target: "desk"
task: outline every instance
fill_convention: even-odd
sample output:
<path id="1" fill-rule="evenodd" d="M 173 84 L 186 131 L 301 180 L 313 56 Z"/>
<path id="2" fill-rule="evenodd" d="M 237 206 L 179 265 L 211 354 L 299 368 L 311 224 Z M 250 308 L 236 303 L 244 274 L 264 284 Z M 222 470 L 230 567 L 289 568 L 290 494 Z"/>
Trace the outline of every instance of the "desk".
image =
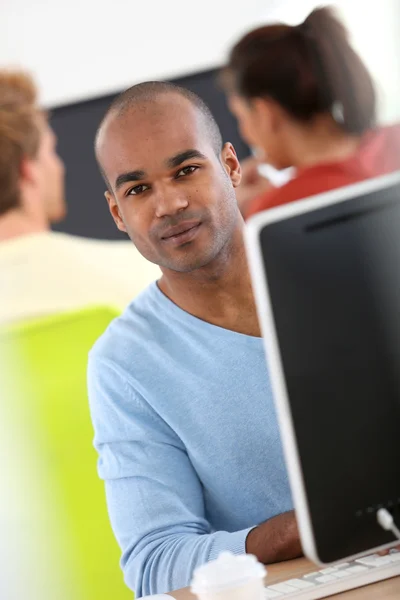
<path id="1" fill-rule="evenodd" d="M 337 599 L 344 600 L 399 600 L 400 596 L 400 576 L 380 582 L 330 597 L 333 600 Z M 268 576 L 266 582 L 270 585 L 289 579 L 302 576 L 309 572 L 319 569 L 304 557 L 300 559 L 294 560 L 268 566 Z M 189 587 L 169 593 L 177 600 L 193 600 L 195 597 L 190 593 Z"/>

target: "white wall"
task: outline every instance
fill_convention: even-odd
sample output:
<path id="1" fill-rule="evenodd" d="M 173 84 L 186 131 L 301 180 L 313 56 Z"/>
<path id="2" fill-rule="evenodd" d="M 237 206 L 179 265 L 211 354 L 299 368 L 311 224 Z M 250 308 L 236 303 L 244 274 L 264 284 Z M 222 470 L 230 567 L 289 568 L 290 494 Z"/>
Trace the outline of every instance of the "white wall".
<path id="1" fill-rule="evenodd" d="M 22 64 L 34 72 L 39 79 L 45 104 L 54 105 L 119 90 L 141 80 L 172 77 L 215 66 L 221 61 L 227 46 L 247 29 L 255 25 L 259 12 L 259 0 L 247 0 L 234 9 L 232 3 L 225 0 L 203 0 L 199 2 L 184 0 L 0 0 L 0 65 Z"/>
<path id="2" fill-rule="evenodd" d="M 0 0 L 0 65 L 23 65 L 34 73 L 40 83 L 44 104 L 52 106 L 120 90 L 138 81 L 154 78 L 168 78 L 215 66 L 223 62 L 230 46 L 242 33 L 262 22 L 279 19 L 294 23 L 300 22 L 314 6 L 328 3 L 315 0 L 239 0 L 235 3 L 230 0 L 203 0 L 199 3 L 176 0 Z M 364 57 L 376 78 L 381 94 L 381 118 L 386 121 L 400 119 L 400 0 L 334 0 L 350 29 L 356 46 Z"/>
<path id="3" fill-rule="evenodd" d="M 400 0 L 382 0 L 376 1 L 364 0 L 341 0 L 337 3 L 353 35 L 353 39 L 356 47 L 364 58 L 372 73 L 377 83 L 380 96 L 380 115 L 382 121 L 391 122 L 400 120 Z"/>

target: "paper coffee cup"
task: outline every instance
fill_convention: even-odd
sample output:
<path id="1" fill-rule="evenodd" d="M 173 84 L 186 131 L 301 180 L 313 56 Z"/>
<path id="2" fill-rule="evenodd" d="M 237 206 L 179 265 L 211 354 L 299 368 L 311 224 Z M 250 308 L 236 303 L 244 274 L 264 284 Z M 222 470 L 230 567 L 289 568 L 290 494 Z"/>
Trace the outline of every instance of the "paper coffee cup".
<path id="1" fill-rule="evenodd" d="M 197 568 L 194 573 L 191 585 L 191 591 L 201 600 L 264 600 L 264 578 L 266 574 L 266 570 L 264 566 L 258 562 L 255 556 L 247 554 L 239 555 L 234 555 L 229 552 L 223 552 L 217 559 Z"/>

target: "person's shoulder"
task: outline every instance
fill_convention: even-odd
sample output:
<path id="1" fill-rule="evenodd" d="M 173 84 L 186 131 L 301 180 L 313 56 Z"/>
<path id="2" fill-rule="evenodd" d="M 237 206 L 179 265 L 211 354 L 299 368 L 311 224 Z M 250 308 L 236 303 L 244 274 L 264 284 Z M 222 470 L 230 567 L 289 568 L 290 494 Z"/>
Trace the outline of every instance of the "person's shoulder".
<path id="1" fill-rule="evenodd" d="M 84 237 L 61 232 L 51 232 L 50 239 L 56 244 L 62 245 L 66 247 L 82 249 L 89 251 L 107 253 L 107 254 L 114 253 L 127 253 L 131 255 L 138 253 L 138 252 L 134 245 L 129 241 L 122 240 L 118 241 Z"/>
<path id="2" fill-rule="evenodd" d="M 366 168 L 371 170 L 373 175 L 385 174 L 389 172 L 400 170 L 400 124 L 395 124 L 384 126 L 372 132 L 367 136 L 363 145 L 363 150 L 364 160 L 366 164 Z"/>
<path id="3" fill-rule="evenodd" d="M 151 337 L 154 330 L 154 323 L 157 318 L 157 308 L 155 300 L 156 294 L 155 286 L 157 282 L 153 282 L 133 299 L 121 314 L 113 320 L 91 349 L 90 354 L 91 359 L 106 360 L 118 363 L 126 363 L 130 361 L 133 355 L 140 357 L 148 341 Z"/>
<path id="4" fill-rule="evenodd" d="M 349 182 L 349 177 L 343 165 L 339 163 L 334 164 L 323 164 L 300 172 L 298 176 L 280 188 L 277 189 L 271 199 L 272 206 L 276 206 L 298 200 L 302 200 L 344 185 Z"/>
<path id="5" fill-rule="evenodd" d="M 353 178 L 349 174 L 344 165 L 339 164 L 326 164 L 307 169 L 300 172 L 291 180 L 281 187 L 272 189 L 262 196 L 254 201 L 250 208 L 247 218 L 264 210 L 274 208 L 320 194 L 353 182 Z"/>
<path id="6" fill-rule="evenodd" d="M 385 139 L 391 141 L 396 142 L 396 144 L 400 144 L 400 123 L 394 123 L 383 126 L 379 129 L 378 130 L 378 135 L 382 135 Z"/>
<path id="7" fill-rule="evenodd" d="M 160 268 L 145 258 L 141 254 L 131 241 L 122 241 L 102 240 L 87 238 L 61 233 L 52 233 L 54 251 L 62 255 L 65 261 L 71 262 L 76 261 L 83 267 L 90 268 L 98 275 L 105 272 L 114 282 L 118 282 L 121 287 L 129 292 L 129 298 L 134 297 L 149 284 L 160 277 Z"/>

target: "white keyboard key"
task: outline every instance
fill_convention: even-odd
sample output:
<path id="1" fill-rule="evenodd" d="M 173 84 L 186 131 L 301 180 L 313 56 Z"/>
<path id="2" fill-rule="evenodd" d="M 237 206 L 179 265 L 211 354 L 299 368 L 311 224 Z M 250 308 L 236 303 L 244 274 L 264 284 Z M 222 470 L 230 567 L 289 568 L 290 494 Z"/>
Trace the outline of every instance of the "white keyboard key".
<path id="1" fill-rule="evenodd" d="M 337 579 L 342 579 L 348 577 L 349 577 L 353 574 L 350 573 L 346 570 L 338 570 L 333 576 Z"/>
<path id="2" fill-rule="evenodd" d="M 376 554 L 366 555 L 364 556 L 360 559 L 355 560 L 354 562 L 358 562 L 359 560 L 366 559 L 375 559 L 380 557 L 380 555 L 375 553 Z"/>
<path id="3" fill-rule="evenodd" d="M 272 585 L 273 586 L 268 586 L 268 589 L 284 594 L 292 593 L 297 589 L 290 585 L 288 585 L 288 582 L 283 582 L 285 583 L 280 583 Z"/>
<path id="4" fill-rule="evenodd" d="M 288 580 L 286 583 L 291 586 L 299 590 L 308 588 L 313 587 L 315 587 L 315 584 L 311 582 L 304 579 L 291 579 L 293 580 Z"/>
<path id="5" fill-rule="evenodd" d="M 392 559 L 390 555 L 385 555 L 387 556 L 383 556 L 376 560 L 375 566 L 383 566 L 391 563 L 392 561 Z"/>
<path id="6" fill-rule="evenodd" d="M 281 597 L 282 595 L 281 593 L 274 591 L 268 588 L 265 588 L 264 591 L 265 598 L 270 599 Z"/>
<path id="7" fill-rule="evenodd" d="M 385 556 L 382 556 L 375 560 L 374 564 L 370 566 L 374 566 L 377 567 L 386 565 L 391 563 L 392 562 L 390 554 Z"/>
<path id="8" fill-rule="evenodd" d="M 336 565 L 336 569 L 339 569 L 344 568 L 350 566 L 350 563 L 346 562 L 342 563 Z"/>
<path id="9" fill-rule="evenodd" d="M 345 570 L 349 573 L 353 575 L 358 574 L 369 570 L 368 569 L 366 566 L 357 565 L 359 566 L 352 566 Z"/>
<path id="10" fill-rule="evenodd" d="M 332 575 L 323 575 L 317 578 L 314 580 L 320 583 L 329 583 L 334 581 L 337 579 Z"/>
<path id="11" fill-rule="evenodd" d="M 373 561 L 381 557 L 377 554 L 371 554 L 373 555 L 368 555 L 354 561 L 356 563 L 364 564 L 366 560 L 367 561 Z"/>
<path id="12" fill-rule="evenodd" d="M 390 556 L 390 560 L 392 563 L 395 562 L 399 562 L 400 560 L 400 552 L 396 553 L 395 553 L 388 555 Z"/>
<path id="13" fill-rule="evenodd" d="M 327 575 L 332 574 L 337 571 L 337 567 L 330 567 L 328 568 L 323 569 L 319 572 L 322 573 L 323 575 Z"/>
<path id="14" fill-rule="evenodd" d="M 362 558 L 355 561 L 356 562 L 362 565 L 365 565 L 371 567 L 377 567 L 386 565 L 391 563 L 391 557 L 389 556 L 377 556 L 379 557 L 367 558 Z"/>

